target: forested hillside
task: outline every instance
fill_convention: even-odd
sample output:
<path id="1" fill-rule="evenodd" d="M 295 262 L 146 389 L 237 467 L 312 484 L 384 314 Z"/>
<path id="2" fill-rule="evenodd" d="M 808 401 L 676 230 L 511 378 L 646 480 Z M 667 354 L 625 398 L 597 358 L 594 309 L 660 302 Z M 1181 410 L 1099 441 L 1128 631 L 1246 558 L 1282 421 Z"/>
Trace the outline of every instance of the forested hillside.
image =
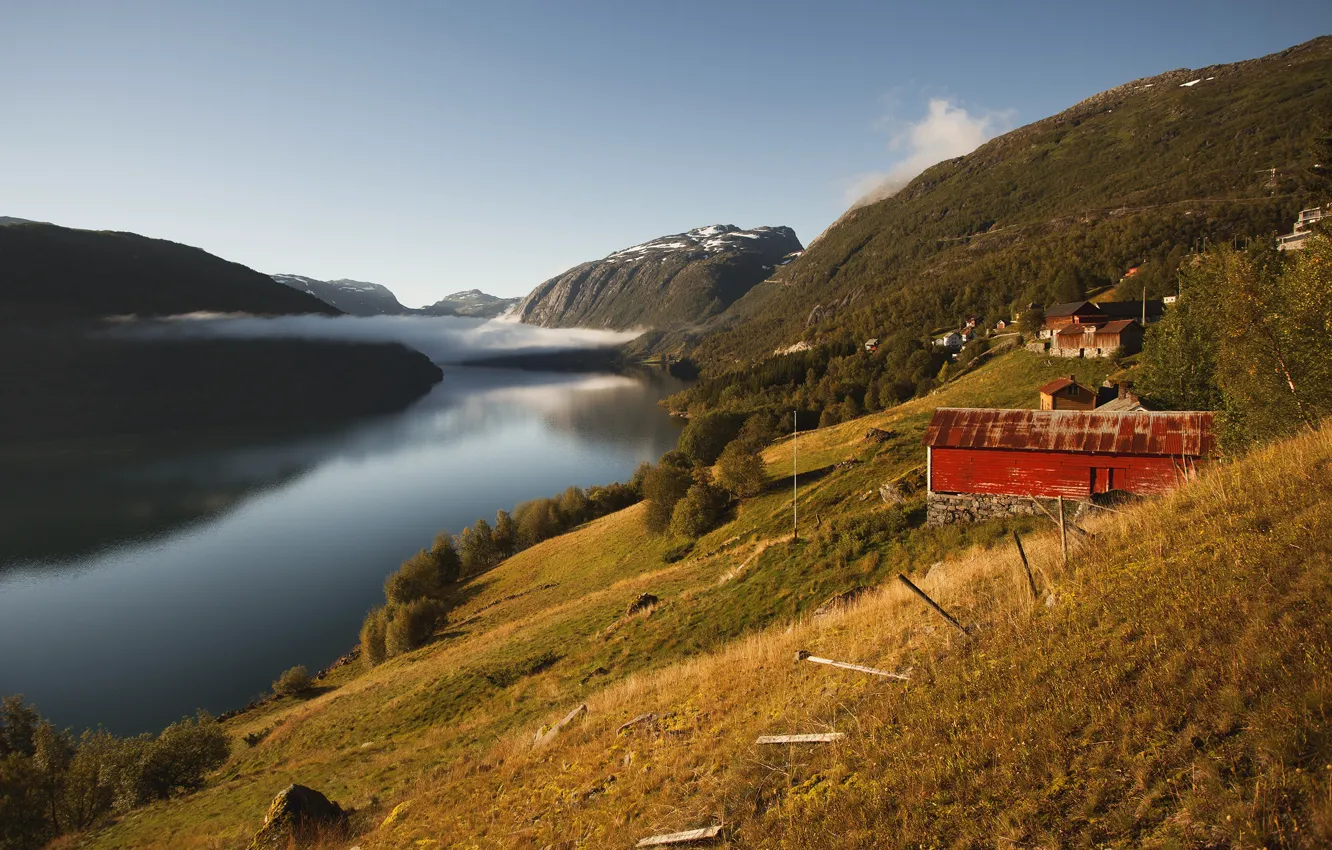
<path id="1" fill-rule="evenodd" d="M 933 166 L 891 198 L 848 212 L 794 262 L 749 292 L 691 342 L 681 337 L 670 341 L 678 352 L 689 351 L 713 377 L 730 370 L 746 371 L 753 362 L 801 341 L 832 348 L 814 355 L 816 371 L 837 371 L 833 361 L 865 338 L 879 337 L 878 367 L 840 388 L 826 404 L 863 400 L 867 382 L 882 374 L 903 393 L 926 388 L 938 363 L 929 364 L 928 335 L 974 314 L 987 323 L 1010 318 L 1028 304 L 1075 300 L 1089 291 L 1116 284 L 1130 267 L 1141 266 L 1124 296 L 1159 295 L 1175 291 L 1176 270 L 1195 246 L 1261 238 L 1288 231 L 1300 208 L 1332 199 L 1332 38 L 1324 37 L 1261 59 L 1194 70 L 1178 70 L 1118 86 L 1055 115 L 994 139 L 971 154 Z M 736 390 L 731 401 L 743 400 L 749 392 Z"/>

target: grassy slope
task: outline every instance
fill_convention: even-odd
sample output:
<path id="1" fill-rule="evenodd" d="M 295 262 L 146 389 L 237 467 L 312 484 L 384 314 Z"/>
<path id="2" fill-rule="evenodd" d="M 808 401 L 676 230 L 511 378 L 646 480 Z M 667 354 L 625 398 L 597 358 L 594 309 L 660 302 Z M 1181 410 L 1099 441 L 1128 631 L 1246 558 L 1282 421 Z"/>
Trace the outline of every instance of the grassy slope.
<path id="1" fill-rule="evenodd" d="M 232 760 L 207 790 L 183 800 L 149 808 L 90 838 L 92 846 L 155 846 L 169 834 L 175 847 L 235 846 L 257 829 L 269 799 L 289 781 L 311 785 L 376 820 L 394 802 L 460 765 L 486 763 L 496 742 L 525 737 L 581 701 L 596 699 L 642 674 L 710 653 L 765 627 L 795 620 L 832 595 L 856 586 L 879 583 L 898 571 L 919 571 L 976 541 L 995 541 L 1003 531 L 997 527 L 926 529 L 881 528 L 873 523 L 894 515 L 872 494 L 882 482 L 921 464 L 920 434 L 932 408 L 942 405 L 1034 406 L 1036 385 L 1073 371 L 1084 381 L 1097 382 L 1109 365 L 1093 361 L 1052 361 L 1021 351 L 1004 355 L 923 400 L 800 437 L 801 509 L 809 542 L 789 547 L 789 441 L 768 450 L 769 472 L 779 479 L 767 493 L 745 503 L 732 521 L 700 541 L 691 557 L 672 565 L 660 560 L 670 541 L 643 535 L 637 506 L 526 551 L 464 588 L 467 599 L 453 612 L 450 626 L 434 644 L 367 673 L 343 668 L 328 683 L 330 690 L 305 703 L 283 700 L 227 724 L 236 736 L 272 729 L 253 749 L 239 742 Z M 650 616 L 623 617 L 628 603 L 645 591 L 663 600 Z M 896 430 L 898 438 L 877 448 L 863 442 L 863 431 L 869 426 Z M 846 469 L 826 470 L 849 456 L 864 461 Z"/>

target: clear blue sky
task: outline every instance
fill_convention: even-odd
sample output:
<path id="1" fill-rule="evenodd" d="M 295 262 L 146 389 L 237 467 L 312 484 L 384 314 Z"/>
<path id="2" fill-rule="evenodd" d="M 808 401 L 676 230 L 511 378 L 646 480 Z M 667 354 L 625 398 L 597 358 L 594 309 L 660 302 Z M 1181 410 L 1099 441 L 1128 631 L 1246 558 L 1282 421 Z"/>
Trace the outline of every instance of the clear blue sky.
<path id="1" fill-rule="evenodd" d="M 837 217 L 869 174 L 902 174 L 944 147 L 1044 117 L 1102 89 L 1160 71 L 1252 58 L 1332 31 L 1332 3 L 1132 2 L 1099 3 L 889 2 L 446 2 L 85 2 L 0 0 L 0 213 L 78 227 L 127 230 L 188 243 L 263 271 L 380 281 L 413 306 L 466 287 L 515 296 L 569 266 L 654 237 L 712 223 L 791 225 L 806 243 Z"/>

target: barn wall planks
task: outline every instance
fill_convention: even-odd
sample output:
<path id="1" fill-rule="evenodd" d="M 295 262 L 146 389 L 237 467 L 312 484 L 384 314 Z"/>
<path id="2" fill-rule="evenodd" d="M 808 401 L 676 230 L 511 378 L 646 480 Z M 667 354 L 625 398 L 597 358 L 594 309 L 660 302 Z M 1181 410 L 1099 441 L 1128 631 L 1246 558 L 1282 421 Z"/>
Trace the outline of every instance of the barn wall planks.
<path id="1" fill-rule="evenodd" d="M 1145 495 L 1163 494 L 1183 482 L 1183 469 L 1179 460 L 1168 457 L 1114 454 L 1087 454 L 1013 450 L 934 447 L 931 452 L 930 491 L 944 493 L 969 493 L 1086 499 L 1093 494 L 1114 489 Z"/>

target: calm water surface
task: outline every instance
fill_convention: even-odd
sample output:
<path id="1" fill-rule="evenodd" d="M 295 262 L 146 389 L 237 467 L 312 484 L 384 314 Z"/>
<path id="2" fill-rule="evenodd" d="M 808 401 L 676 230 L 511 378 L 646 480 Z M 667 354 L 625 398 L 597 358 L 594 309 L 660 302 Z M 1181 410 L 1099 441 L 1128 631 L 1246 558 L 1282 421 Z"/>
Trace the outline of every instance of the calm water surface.
<path id="1" fill-rule="evenodd" d="M 264 691 L 281 670 L 299 663 L 318 670 L 355 645 L 364 611 L 382 600 L 383 577 L 445 527 L 454 531 L 526 499 L 556 494 L 564 488 L 627 480 L 638 461 L 655 459 L 674 446 L 678 428 L 655 403 L 682 385 L 672 380 L 450 368 L 443 383 L 405 413 L 318 434 L 269 434 L 103 450 L 32 453 L 0 458 L 0 694 L 22 693 L 58 725 L 80 728 L 100 723 L 121 734 L 157 729 L 200 707 L 216 712 L 240 706 Z"/>

